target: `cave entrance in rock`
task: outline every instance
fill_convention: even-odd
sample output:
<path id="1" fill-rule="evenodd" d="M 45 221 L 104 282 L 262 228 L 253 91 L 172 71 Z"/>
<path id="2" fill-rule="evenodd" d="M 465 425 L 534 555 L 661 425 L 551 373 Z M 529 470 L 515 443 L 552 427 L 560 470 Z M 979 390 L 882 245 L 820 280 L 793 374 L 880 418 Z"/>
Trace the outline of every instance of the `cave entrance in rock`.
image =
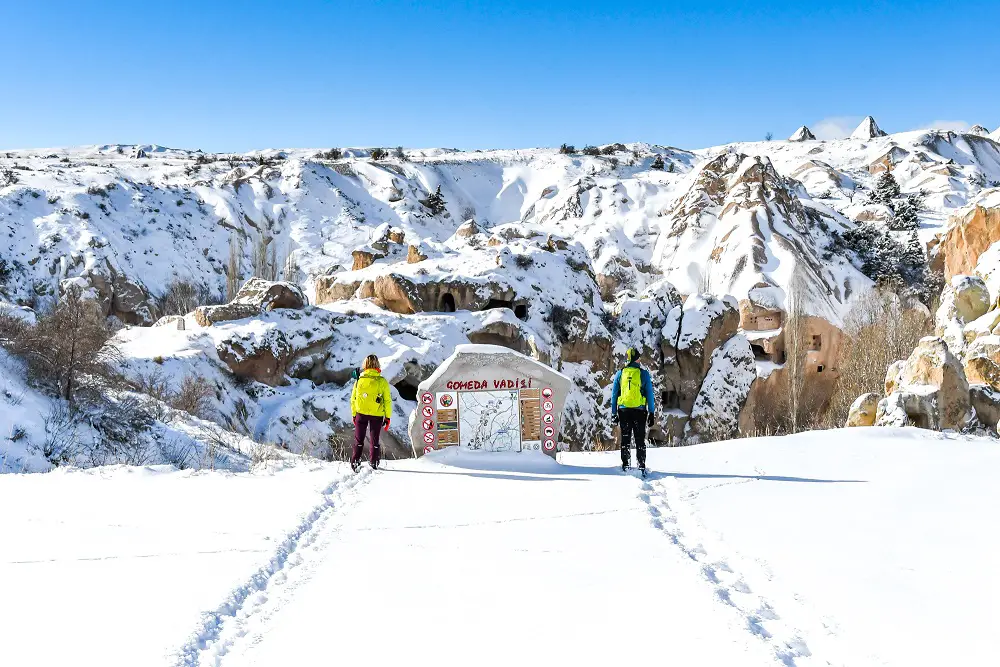
<path id="1" fill-rule="evenodd" d="M 751 343 L 750 346 L 754 356 L 755 360 L 760 361 L 765 361 L 770 360 L 770 356 L 762 345 Z"/>
<path id="2" fill-rule="evenodd" d="M 680 399 L 679 394 L 677 391 L 670 389 L 666 389 L 661 392 L 661 406 L 663 410 L 679 409 L 680 405 Z"/>
<path id="3" fill-rule="evenodd" d="M 521 303 L 514 306 L 514 313 L 516 317 L 520 320 L 524 321 L 528 319 L 528 305 L 524 303 Z"/>
<path id="4" fill-rule="evenodd" d="M 454 296 L 449 292 L 447 292 L 442 295 L 441 300 L 441 305 L 440 310 L 444 312 L 456 312 L 456 302 Z"/>
<path id="5" fill-rule="evenodd" d="M 393 385 L 396 389 L 401 399 L 409 401 L 416 401 L 418 393 L 418 385 L 413 383 L 407 379 L 403 379 Z"/>

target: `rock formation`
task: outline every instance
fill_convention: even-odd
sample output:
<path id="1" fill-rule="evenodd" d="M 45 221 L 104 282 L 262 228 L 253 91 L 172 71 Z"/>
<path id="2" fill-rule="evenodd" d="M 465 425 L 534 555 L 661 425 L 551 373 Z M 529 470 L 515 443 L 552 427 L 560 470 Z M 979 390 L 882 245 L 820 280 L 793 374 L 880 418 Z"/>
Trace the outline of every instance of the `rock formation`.
<path id="1" fill-rule="evenodd" d="M 871 426 L 875 424 L 876 417 L 880 396 L 875 393 L 867 393 L 858 397 L 850 407 L 849 414 L 846 424 L 847 427 L 858 427 Z"/>
<path id="2" fill-rule="evenodd" d="M 869 140 L 880 137 L 887 136 L 885 132 L 881 130 L 872 116 L 866 116 L 853 132 L 849 139 L 862 140 Z"/>
<path id="3" fill-rule="evenodd" d="M 308 303 L 305 295 L 297 285 L 286 282 L 272 282 L 257 278 L 251 278 L 241 288 L 234 299 L 230 303 L 216 306 L 202 306 L 196 309 L 194 316 L 197 323 L 201 326 L 211 326 L 217 323 L 247 318 L 276 309 L 301 309 Z"/>
<path id="4" fill-rule="evenodd" d="M 789 138 L 789 141 L 797 142 L 817 140 L 815 136 L 807 126 L 803 125 L 798 128 Z"/>
<path id="5" fill-rule="evenodd" d="M 974 413 L 971 409 L 969 386 L 961 362 L 950 350 L 943 339 L 935 337 L 924 337 L 900 369 L 892 391 L 878 405 L 876 426 L 900 426 L 911 425 L 934 430 L 961 430 L 969 423 Z"/>

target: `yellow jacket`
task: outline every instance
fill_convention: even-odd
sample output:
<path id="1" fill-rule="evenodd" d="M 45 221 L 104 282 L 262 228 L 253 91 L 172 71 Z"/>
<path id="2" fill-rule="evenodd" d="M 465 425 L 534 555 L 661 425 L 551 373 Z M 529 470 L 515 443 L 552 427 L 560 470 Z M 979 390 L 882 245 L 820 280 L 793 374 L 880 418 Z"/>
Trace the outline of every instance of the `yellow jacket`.
<path id="1" fill-rule="evenodd" d="M 352 392 L 351 403 L 352 417 L 360 413 L 371 416 L 381 416 L 387 418 L 392 415 L 390 390 L 388 381 L 381 375 L 379 370 L 370 369 L 362 372 L 355 384 Z"/>

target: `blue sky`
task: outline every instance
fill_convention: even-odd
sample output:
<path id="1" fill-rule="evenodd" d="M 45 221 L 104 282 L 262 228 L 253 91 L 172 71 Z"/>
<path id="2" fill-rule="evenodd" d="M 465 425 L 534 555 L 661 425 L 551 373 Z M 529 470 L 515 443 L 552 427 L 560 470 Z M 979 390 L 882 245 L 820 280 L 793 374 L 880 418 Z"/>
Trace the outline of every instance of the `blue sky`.
<path id="1" fill-rule="evenodd" d="M 257 148 L 386 145 L 486 148 L 645 141 L 692 148 L 734 141 L 762 139 L 767 131 L 782 139 L 804 123 L 829 135 L 871 113 L 888 132 L 927 127 L 936 122 L 1000 125 L 1000 41 L 995 40 L 996 2 L 691 2 L 687 1 L 575 2 L 255 2 L 189 1 L 73 2 L 0 0 L 0 149 L 103 143 L 152 143 L 217 151 L 243 151 Z"/>

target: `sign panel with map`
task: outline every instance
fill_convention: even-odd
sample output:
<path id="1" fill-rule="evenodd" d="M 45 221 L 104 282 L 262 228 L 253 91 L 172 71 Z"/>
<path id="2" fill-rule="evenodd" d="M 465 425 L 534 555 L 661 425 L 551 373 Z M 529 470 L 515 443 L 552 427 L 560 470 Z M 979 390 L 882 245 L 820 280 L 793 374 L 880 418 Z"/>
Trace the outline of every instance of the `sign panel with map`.
<path id="1" fill-rule="evenodd" d="M 568 378 L 539 362 L 505 348 L 490 346 L 458 346 L 455 354 L 433 374 L 432 380 L 420 384 L 417 410 L 411 419 L 410 432 L 416 456 L 456 445 L 470 451 L 493 452 L 536 452 L 552 456 L 560 449 L 557 438 L 562 409 L 570 384 Z"/>

